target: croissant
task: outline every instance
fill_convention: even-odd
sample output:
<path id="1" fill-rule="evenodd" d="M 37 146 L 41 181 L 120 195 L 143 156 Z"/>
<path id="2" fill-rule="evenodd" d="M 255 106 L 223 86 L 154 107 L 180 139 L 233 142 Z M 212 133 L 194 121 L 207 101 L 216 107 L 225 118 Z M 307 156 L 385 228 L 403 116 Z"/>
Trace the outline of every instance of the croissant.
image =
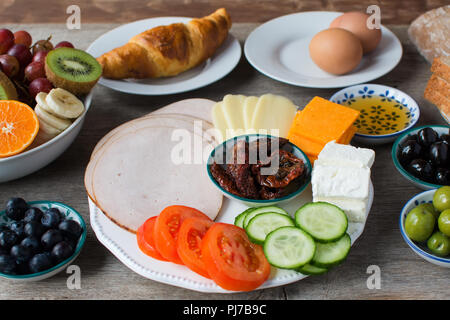
<path id="1" fill-rule="evenodd" d="M 102 55 L 97 59 L 103 68 L 103 77 L 113 79 L 120 79 L 133 78 L 137 79 L 175 76 L 202 63 L 212 56 L 225 40 L 231 25 L 231 19 L 225 9 L 221 8 L 210 15 L 202 18 L 190 20 L 187 24 L 177 23 L 166 26 L 159 26 L 143 32 L 130 39 L 128 43 Z"/>

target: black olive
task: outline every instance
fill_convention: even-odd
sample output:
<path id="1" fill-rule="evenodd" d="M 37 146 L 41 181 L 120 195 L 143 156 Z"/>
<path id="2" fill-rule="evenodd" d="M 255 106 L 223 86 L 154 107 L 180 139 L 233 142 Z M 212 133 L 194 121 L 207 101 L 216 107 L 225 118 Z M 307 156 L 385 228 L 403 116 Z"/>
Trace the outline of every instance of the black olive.
<path id="1" fill-rule="evenodd" d="M 450 144 L 450 134 L 445 134 L 441 135 L 440 139 L 441 141 L 446 143 L 449 144 Z"/>
<path id="2" fill-rule="evenodd" d="M 423 148 L 419 143 L 413 140 L 408 140 L 401 146 L 400 151 L 398 156 L 401 163 L 405 166 L 411 162 L 411 161 L 420 157 L 421 157 L 422 152 Z"/>
<path id="3" fill-rule="evenodd" d="M 429 158 L 434 166 L 444 167 L 448 166 L 450 159 L 450 146 L 446 143 L 445 143 L 441 141 L 433 143 L 430 147 L 429 154 Z"/>
<path id="4" fill-rule="evenodd" d="M 435 183 L 439 185 L 450 185 L 450 170 L 445 168 L 439 168 L 436 170 L 435 179 Z"/>
<path id="5" fill-rule="evenodd" d="M 428 147 L 435 142 L 438 141 L 438 135 L 436 132 L 436 131 L 429 127 L 425 127 L 427 128 L 421 129 L 418 133 L 418 142 L 424 147 Z"/>
<path id="6" fill-rule="evenodd" d="M 432 165 L 427 161 L 423 159 L 415 159 L 409 164 L 408 169 L 408 171 L 416 177 L 422 180 L 427 181 L 432 181 L 433 175 L 433 170 L 434 172 Z"/>

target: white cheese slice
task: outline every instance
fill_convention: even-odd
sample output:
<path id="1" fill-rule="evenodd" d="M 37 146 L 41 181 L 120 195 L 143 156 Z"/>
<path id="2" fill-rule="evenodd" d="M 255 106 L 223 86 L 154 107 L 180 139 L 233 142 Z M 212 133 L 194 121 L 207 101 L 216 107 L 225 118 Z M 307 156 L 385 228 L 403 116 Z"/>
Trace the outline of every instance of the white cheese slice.
<path id="1" fill-rule="evenodd" d="M 370 178 L 370 169 L 367 167 L 354 167 L 332 166 L 322 163 L 321 160 L 315 160 L 311 181 L 312 185 L 313 197 L 323 197 L 341 199 L 350 199 L 364 200 L 368 199 Z"/>
<path id="2" fill-rule="evenodd" d="M 240 135 L 245 134 L 244 126 L 243 113 L 243 106 L 246 96 L 242 95 L 233 95 L 229 94 L 224 97 L 223 102 L 223 107 L 224 117 L 227 124 L 227 127 L 230 131 L 232 135 L 226 138 L 229 138 Z"/>
<path id="3" fill-rule="evenodd" d="M 374 150 L 365 148 L 358 148 L 353 146 L 335 143 L 337 142 L 332 141 L 327 143 L 319 154 L 318 159 L 324 164 L 336 166 L 354 166 L 363 167 L 365 166 L 369 168 L 374 164 L 375 154 Z"/>
<path id="4" fill-rule="evenodd" d="M 254 96 L 248 96 L 244 101 L 243 110 L 243 114 L 244 128 L 246 131 L 246 133 L 256 133 L 256 130 L 251 126 L 253 117 L 256 107 L 259 98 Z"/>
<path id="5" fill-rule="evenodd" d="M 312 200 L 315 202 L 321 201 L 330 203 L 335 205 L 342 209 L 346 213 L 347 217 L 350 222 L 364 222 L 366 218 L 366 214 L 368 201 L 366 200 L 343 199 L 339 199 L 324 197 L 316 197 Z"/>
<path id="6" fill-rule="evenodd" d="M 215 135 L 218 142 L 220 142 L 224 141 L 227 137 L 226 133 L 227 129 L 227 124 L 225 120 L 224 114 L 222 106 L 223 106 L 223 102 L 218 102 L 213 106 L 212 111 L 212 116 L 213 124 L 216 130 L 216 131 Z"/>
<path id="7" fill-rule="evenodd" d="M 283 137 L 287 137 L 290 128 L 297 111 L 297 108 L 291 100 L 281 96 L 270 94 L 265 94 L 259 98 L 252 118 L 251 127 L 257 131 L 261 129 L 266 130 L 271 134 L 275 136 L 278 131 L 278 136 Z"/>

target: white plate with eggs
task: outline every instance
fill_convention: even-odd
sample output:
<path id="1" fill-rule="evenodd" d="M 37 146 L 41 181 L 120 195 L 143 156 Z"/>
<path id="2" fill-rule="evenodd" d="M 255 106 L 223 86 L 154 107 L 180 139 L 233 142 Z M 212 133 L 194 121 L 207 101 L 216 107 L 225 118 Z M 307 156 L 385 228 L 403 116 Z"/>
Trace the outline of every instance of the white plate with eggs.
<path id="1" fill-rule="evenodd" d="M 382 76 L 392 70 L 400 61 L 402 54 L 402 47 L 398 38 L 388 29 L 381 25 L 381 39 L 374 50 L 365 54 L 357 61 L 349 62 L 357 65 L 352 71 L 341 75 L 334 75 L 323 70 L 311 59 L 309 45 L 314 36 L 321 31 L 329 28 L 334 19 L 343 14 L 339 12 L 301 12 L 284 16 L 268 21 L 257 28 L 250 34 L 245 43 L 244 50 L 247 60 L 259 71 L 267 76 L 279 81 L 293 85 L 304 87 L 321 88 L 335 88 L 349 86 L 370 81 Z M 338 42 L 336 37 L 330 37 L 332 41 Z M 335 67 L 337 63 L 330 66 Z M 331 59 L 323 59 L 327 61 Z"/>

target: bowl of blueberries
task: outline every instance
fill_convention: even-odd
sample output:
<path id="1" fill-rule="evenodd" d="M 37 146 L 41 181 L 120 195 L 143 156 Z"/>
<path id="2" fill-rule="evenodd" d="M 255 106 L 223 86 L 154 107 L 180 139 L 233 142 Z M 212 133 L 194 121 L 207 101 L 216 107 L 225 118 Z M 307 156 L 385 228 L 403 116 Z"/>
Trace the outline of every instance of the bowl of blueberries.
<path id="1" fill-rule="evenodd" d="M 86 236 L 86 226 L 83 218 L 76 210 L 60 202 L 48 201 L 37 201 L 27 202 L 21 198 L 12 198 L 7 201 L 5 210 L 0 213 L 0 277 L 18 281 L 36 281 L 48 278 L 65 269 L 79 254 L 84 244 Z"/>
<path id="2" fill-rule="evenodd" d="M 450 130 L 449 126 L 435 125 L 414 128 L 406 132 L 397 138 L 392 148 L 392 156 L 394 164 L 398 171 L 408 180 L 418 187 L 424 190 L 429 190 L 438 188 L 442 186 L 450 185 Z"/>

